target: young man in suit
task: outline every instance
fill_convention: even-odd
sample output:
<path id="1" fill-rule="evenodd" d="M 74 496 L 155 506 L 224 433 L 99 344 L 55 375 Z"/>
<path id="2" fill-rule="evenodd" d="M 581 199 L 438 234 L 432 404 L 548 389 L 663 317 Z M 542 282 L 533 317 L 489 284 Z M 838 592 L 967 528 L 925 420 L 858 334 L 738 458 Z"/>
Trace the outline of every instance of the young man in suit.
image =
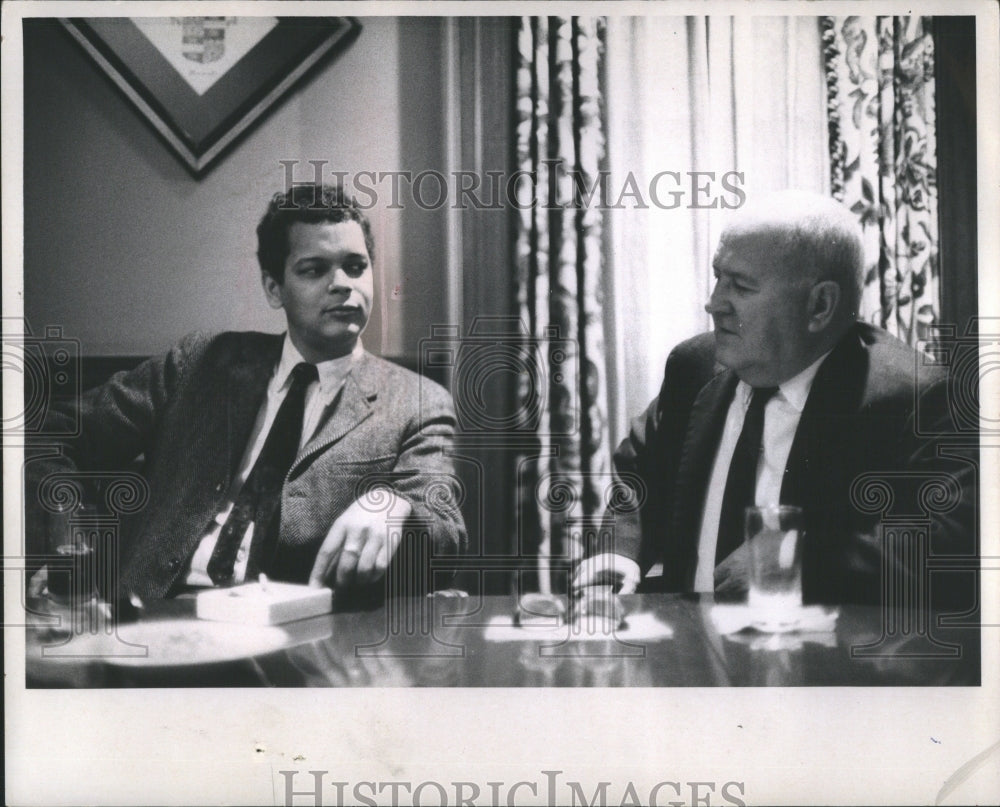
<path id="1" fill-rule="evenodd" d="M 262 286 L 269 305 L 286 313 L 287 334 L 235 333 L 187 336 L 165 356 L 154 358 L 84 394 L 78 408 L 80 435 L 61 444 L 61 455 L 28 463 L 29 503 L 44 495 L 45 478 L 75 470 L 124 469 L 142 456 L 150 500 L 122 540 L 119 591 L 157 599 L 196 587 L 239 584 L 265 573 L 271 578 L 336 587 L 341 603 L 377 590 L 394 556 L 419 586 L 429 585 L 428 554 L 453 555 L 464 550 L 465 530 L 456 502 L 457 482 L 448 453 L 455 424 L 449 393 L 431 381 L 365 352 L 360 339 L 372 307 L 374 245 L 369 221 L 355 202 L 333 186 L 298 186 L 274 196 L 257 229 Z M 71 413 L 55 407 L 46 433 L 65 433 L 58 421 Z"/>
<path id="2" fill-rule="evenodd" d="M 726 492 L 744 426 L 756 419 L 754 469 L 744 505 L 793 504 L 804 509 L 803 592 L 807 601 L 880 602 L 883 575 L 924 587 L 928 580 L 913 558 L 887 550 L 878 532 L 882 513 L 865 501 L 883 479 L 901 511 L 930 510 L 930 549 L 934 554 L 975 556 L 973 465 L 937 454 L 938 441 L 920 435 L 951 433 L 946 373 L 934 370 L 917 378 L 918 354 L 885 331 L 857 321 L 864 261 L 860 231 L 853 214 L 829 198 L 798 192 L 780 192 L 751 202 L 735 215 L 722 234 L 713 262 L 716 284 L 706 307 L 715 330 L 679 344 L 668 357 L 661 393 L 635 421 L 613 458 L 619 483 L 633 487 L 637 506 L 607 512 L 604 532 L 613 542 L 591 547 L 575 576 L 577 586 L 612 581 L 623 591 L 652 590 L 740 593 L 746 588 L 747 551 L 742 542 L 742 509 L 726 505 Z M 937 603 L 964 598 L 952 589 L 962 575 L 949 574 L 934 580 Z M 946 492 L 948 501 L 933 503 L 927 497 L 928 484 Z"/>

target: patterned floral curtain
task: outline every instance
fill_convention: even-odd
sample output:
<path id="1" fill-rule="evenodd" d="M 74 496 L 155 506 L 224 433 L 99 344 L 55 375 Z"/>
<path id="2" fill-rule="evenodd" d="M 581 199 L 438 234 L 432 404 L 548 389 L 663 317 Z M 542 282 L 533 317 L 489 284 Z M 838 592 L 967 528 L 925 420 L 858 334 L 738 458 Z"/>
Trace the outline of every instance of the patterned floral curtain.
<path id="1" fill-rule="evenodd" d="M 853 16 L 821 18 L 827 81 L 832 193 L 857 213 L 865 231 L 867 256 L 878 256 L 866 270 L 861 318 L 885 328 L 910 344 L 929 337 L 939 317 L 939 285 L 933 44 L 930 17 Z"/>
<path id="2" fill-rule="evenodd" d="M 602 221 L 598 203 L 580 196 L 595 185 L 604 155 L 603 106 L 599 85 L 606 27 L 603 18 L 524 17 L 519 21 L 516 130 L 519 208 L 516 250 L 517 304 L 521 320 L 536 348 L 540 378 L 531 373 L 521 374 L 518 394 L 523 412 L 538 406 L 537 443 L 519 459 L 518 470 L 520 551 L 540 557 L 538 585 L 543 590 L 564 585 L 566 576 L 554 572 L 580 556 L 587 532 L 596 529 L 604 506 L 603 499 L 610 480 L 602 311 L 603 288 Z"/>

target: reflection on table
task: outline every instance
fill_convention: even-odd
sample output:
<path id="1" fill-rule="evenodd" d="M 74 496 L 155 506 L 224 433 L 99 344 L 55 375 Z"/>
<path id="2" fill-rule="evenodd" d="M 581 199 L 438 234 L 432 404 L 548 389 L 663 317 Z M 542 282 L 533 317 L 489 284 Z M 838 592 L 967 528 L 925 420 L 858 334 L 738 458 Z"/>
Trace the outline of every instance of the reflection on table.
<path id="1" fill-rule="evenodd" d="M 381 608 L 362 612 L 336 613 L 270 628 L 252 628 L 196 620 L 192 600 L 167 600 L 150 604 L 139 622 L 117 625 L 100 614 L 62 615 L 45 602 L 28 602 L 26 677 L 28 687 L 216 686 L 341 687 L 397 686 L 538 687 L 801 686 L 976 685 L 980 683 L 979 631 L 974 620 L 952 615 L 928 615 L 917 623 L 876 607 L 843 606 L 827 630 L 770 634 L 719 627 L 719 607 L 711 596 L 645 594 L 622 598 L 627 612 L 624 626 L 583 625 L 577 622 L 519 627 L 514 624 L 515 598 L 506 596 L 442 596 L 391 600 Z"/>

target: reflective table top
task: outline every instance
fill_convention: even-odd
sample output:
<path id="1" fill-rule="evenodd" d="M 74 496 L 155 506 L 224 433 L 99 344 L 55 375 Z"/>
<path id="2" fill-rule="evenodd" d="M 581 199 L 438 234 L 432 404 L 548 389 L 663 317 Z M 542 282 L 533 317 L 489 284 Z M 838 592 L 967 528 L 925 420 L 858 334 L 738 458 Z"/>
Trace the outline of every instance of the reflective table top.
<path id="1" fill-rule="evenodd" d="M 193 600 L 176 599 L 150 603 L 138 621 L 117 625 L 95 611 L 62 614 L 45 602 L 29 602 L 29 625 L 26 629 L 26 682 L 28 687 L 181 687 L 185 686 L 372 687 L 423 686 L 448 687 L 900 686 L 978 685 L 980 681 L 979 631 L 974 620 L 952 615 L 898 613 L 875 607 L 844 605 L 833 611 L 814 612 L 797 630 L 767 634 L 745 625 L 753 620 L 744 607 L 716 603 L 712 596 L 655 594 L 622 596 L 623 622 L 575 616 L 570 606 L 566 622 L 547 612 L 533 620 L 515 621 L 517 599 L 512 596 L 438 596 L 392 600 L 375 610 L 336 613 L 265 628 L 196 620 Z"/>

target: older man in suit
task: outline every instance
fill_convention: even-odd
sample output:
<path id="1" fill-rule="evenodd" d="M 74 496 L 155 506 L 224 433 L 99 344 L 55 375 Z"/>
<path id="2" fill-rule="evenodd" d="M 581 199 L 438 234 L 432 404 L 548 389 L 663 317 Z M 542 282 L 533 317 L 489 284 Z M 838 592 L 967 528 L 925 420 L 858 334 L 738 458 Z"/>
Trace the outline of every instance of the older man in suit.
<path id="1" fill-rule="evenodd" d="M 466 535 L 455 497 L 457 482 L 448 453 L 454 426 L 451 397 L 437 384 L 365 352 L 360 341 L 374 299 L 372 232 L 363 211 L 336 186 L 298 186 L 273 198 L 257 229 L 263 291 L 270 306 L 284 311 L 288 330 L 283 336 L 258 333 L 195 334 L 184 339 L 165 356 L 154 358 L 86 393 L 79 405 L 79 437 L 63 442 L 61 456 L 28 463 L 28 483 L 36 490 L 51 473 L 77 469 L 120 469 L 143 457 L 151 498 L 131 532 L 123 537 L 120 586 L 143 597 L 165 597 L 193 587 L 234 585 L 264 573 L 278 579 L 332 585 L 342 593 L 373 591 L 404 540 L 406 564 L 425 564 L 429 552 L 450 556 L 463 550 Z M 46 433 L 66 433 L 58 421 L 70 413 L 55 408 Z"/>
<path id="2" fill-rule="evenodd" d="M 927 579 L 913 556 L 887 551 L 878 529 L 880 515 L 860 501 L 866 472 L 887 480 L 899 507 L 914 509 L 929 481 L 954 500 L 934 509 L 929 546 L 934 554 L 975 556 L 973 466 L 938 455 L 937 442 L 920 435 L 950 433 L 946 373 L 933 371 L 917 383 L 917 353 L 884 331 L 857 321 L 863 260 L 860 232 L 853 215 L 832 199 L 799 192 L 781 192 L 753 201 L 736 214 L 723 232 L 712 264 L 717 281 L 706 308 L 714 323 L 714 332 L 689 339 L 670 352 L 659 397 L 636 420 L 613 458 L 619 483 L 633 487 L 637 506 L 607 511 L 604 533 L 613 539 L 592 547 L 576 572 L 577 586 L 613 581 L 622 591 L 653 590 L 741 593 L 746 587 L 747 551 L 742 541 L 742 510 L 745 505 L 794 504 L 804 509 L 803 590 L 807 601 L 876 602 L 883 596 L 882 581 L 893 575 L 921 587 Z M 731 501 L 739 458 L 750 467 L 745 501 Z M 936 603 L 964 599 L 953 587 L 960 575 L 936 582 Z"/>

